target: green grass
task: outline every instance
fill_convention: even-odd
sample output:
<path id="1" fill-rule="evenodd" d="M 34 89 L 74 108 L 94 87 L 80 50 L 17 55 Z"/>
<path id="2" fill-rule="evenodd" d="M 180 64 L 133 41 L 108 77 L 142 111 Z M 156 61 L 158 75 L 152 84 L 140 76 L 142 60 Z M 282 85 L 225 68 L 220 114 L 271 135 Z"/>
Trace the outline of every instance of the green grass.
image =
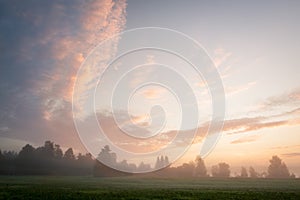
<path id="1" fill-rule="evenodd" d="M 211 178 L 201 179 L 164 179 L 136 177 L 106 178 L 82 177 L 56 177 L 36 176 L 16 177 L 2 176 L 0 179 L 0 199 L 92 199 L 182 199 L 295 199 L 300 200 L 300 179 L 286 180 L 262 179 L 215 179 Z"/>

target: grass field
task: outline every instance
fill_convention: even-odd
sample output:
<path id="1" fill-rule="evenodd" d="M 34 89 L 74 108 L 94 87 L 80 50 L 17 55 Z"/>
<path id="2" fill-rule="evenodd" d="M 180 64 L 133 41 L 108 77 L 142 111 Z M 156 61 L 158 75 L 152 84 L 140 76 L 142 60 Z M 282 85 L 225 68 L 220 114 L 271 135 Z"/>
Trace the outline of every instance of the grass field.
<path id="1" fill-rule="evenodd" d="M 286 180 L 258 179 L 215 179 L 211 178 L 201 179 L 164 179 L 136 177 L 106 178 L 82 177 L 54 177 L 32 176 L 21 177 L 3 176 L 0 179 L 0 199 L 92 199 L 291 199 L 300 200 L 300 179 Z"/>

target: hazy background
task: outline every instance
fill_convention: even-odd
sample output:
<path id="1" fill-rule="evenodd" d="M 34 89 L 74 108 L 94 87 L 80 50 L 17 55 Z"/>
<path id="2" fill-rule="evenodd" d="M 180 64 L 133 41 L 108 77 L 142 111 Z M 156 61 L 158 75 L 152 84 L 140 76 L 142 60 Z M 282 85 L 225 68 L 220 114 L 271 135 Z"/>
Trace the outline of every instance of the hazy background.
<path id="1" fill-rule="evenodd" d="M 0 149 L 18 151 L 26 142 L 38 146 L 48 139 L 60 144 L 65 148 L 71 146 L 78 152 L 86 152 L 80 141 L 74 127 L 71 108 L 72 92 L 77 70 L 91 49 L 97 44 L 112 35 L 135 27 L 156 26 L 174 29 L 189 35 L 203 45 L 214 61 L 222 78 L 226 94 L 226 117 L 222 137 L 216 148 L 205 160 L 207 166 L 223 161 L 230 163 L 232 169 L 240 169 L 240 166 L 253 166 L 258 170 L 264 170 L 271 155 L 279 155 L 293 172 L 300 176 L 300 134 L 300 84 L 299 79 L 300 69 L 298 55 L 300 51 L 300 29 L 299 25 L 300 1 L 253 1 L 249 2 L 233 1 L 126 1 L 72 1 L 72 4 L 62 1 L 43 2 L 31 0 L 23 1 L 14 0 L 8 1 L 0 0 L 0 64 L 1 68 L 0 79 Z M 175 165 L 194 159 L 200 149 L 199 142 L 194 143 L 189 151 Z M 199 83 L 199 90 L 205 92 L 205 88 Z M 111 49 L 108 54 L 114 53 L 115 49 Z"/>

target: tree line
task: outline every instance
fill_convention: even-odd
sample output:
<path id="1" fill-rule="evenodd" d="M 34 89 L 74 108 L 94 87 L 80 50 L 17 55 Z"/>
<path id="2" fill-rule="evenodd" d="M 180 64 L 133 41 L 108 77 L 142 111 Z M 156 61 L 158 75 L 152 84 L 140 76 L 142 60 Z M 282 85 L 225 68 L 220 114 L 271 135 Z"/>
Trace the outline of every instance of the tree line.
<path id="1" fill-rule="evenodd" d="M 19 153 L 8 151 L 0 152 L 0 174 L 5 175 L 90 175 L 95 161 L 90 154 L 81 155 L 81 154 L 75 155 L 72 148 L 68 148 L 64 153 L 60 146 L 50 141 L 46 141 L 43 146 L 35 148 L 31 145 L 27 144 L 23 147 Z"/>
<path id="2" fill-rule="evenodd" d="M 99 160 L 104 160 L 112 166 L 115 166 L 116 169 L 122 169 L 130 172 L 143 171 L 151 171 L 166 166 L 165 168 L 147 174 L 147 176 L 180 177 L 221 177 L 223 178 L 232 177 L 230 165 L 224 162 L 221 162 L 211 167 L 210 173 L 201 157 L 197 157 L 194 161 L 188 162 L 176 167 L 170 166 L 168 156 L 162 156 L 157 157 L 155 165 L 151 169 L 151 165 L 143 162 L 137 165 L 133 163 L 129 163 L 125 160 L 118 162 L 116 154 L 110 150 L 109 146 L 104 146 L 101 150 L 98 156 L 98 159 L 93 158 L 91 154 L 81 154 L 75 155 L 72 148 L 68 148 L 64 153 L 59 145 L 47 140 L 44 145 L 36 148 L 29 144 L 27 144 L 22 148 L 20 152 L 6 151 L 2 152 L 0 149 L 0 174 L 3 175 L 93 175 L 99 177 L 122 176 L 133 175 L 130 173 L 126 173 L 110 168 L 98 161 Z M 290 173 L 288 168 L 284 162 L 277 156 L 273 156 L 270 160 L 267 172 L 259 173 L 252 167 L 247 168 L 241 167 L 240 173 L 234 177 L 249 178 L 295 178 L 295 175 Z"/>

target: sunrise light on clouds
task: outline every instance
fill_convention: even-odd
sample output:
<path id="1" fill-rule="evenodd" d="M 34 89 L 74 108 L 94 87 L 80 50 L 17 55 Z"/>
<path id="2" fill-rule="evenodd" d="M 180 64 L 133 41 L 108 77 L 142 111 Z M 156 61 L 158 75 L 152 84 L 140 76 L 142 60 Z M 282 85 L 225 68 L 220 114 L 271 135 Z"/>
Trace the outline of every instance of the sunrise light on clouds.
<path id="1" fill-rule="evenodd" d="M 150 153 L 170 144 L 178 133 L 179 140 L 171 146 L 174 152 L 182 150 L 187 143 L 185 136 L 196 134 L 190 147 L 179 160 L 172 164 L 176 166 L 194 159 L 199 154 L 209 128 L 213 110 L 211 91 L 205 78 L 197 76 L 188 64 L 163 52 L 150 49 L 126 55 L 113 64 L 104 72 L 108 62 L 128 45 L 119 34 L 136 28 L 149 27 L 160 27 L 178 31 L 192 38 L 201 44 L 220 76 L 225 91 L 225 117 L 220 139 L 213 150 L 204 158 L 208 167 L 220 161 L 229 162 L 234 172 L 242 166 L 253 166 L 260 171 L 265 171 L 269 159 L 273 154 L 282 157 L 292 173 L 300 177 L 300 104 L 299 59 L 300 45 L 299 41 L 300 29 L 298 24 L 299 4 L 296 0 L 288 7 L 282 2 L 258 2 L 254 4 L 247 2 L 220 2 L 217 6 L 211 1 L 153 1 L 115 0 L 60 2 L 45 1 L 39 2 L 29 0 L 25 2 L 10 1 L 1 1 L 0 6 L 1 15 L 0 22 L 1 71 L 0 76 L 0 149 L 19 151 L 26 142 L 38 146 L 46 140 L 55 141 L 65 148 L 71 146 L 78 152 L 88 152 L 74 124 L 73 117 L 84 124 L 87 131 L 86 137 L 91 137 L 89 145 L 98 144 L 102 138 L 95 138 L 92 132 L 96 129 L 90 120 L 94 114 L 106 135 L 117 146 L 130 152 L 143 153 Z M 162 84 L 141 84 L 153 80 L 163 80 L 181 88 L 172 92 Z M 199 110 L 197 122 L 194 118 L 181 120 L 182 110 L 188 110 L 186 116 L 193 116 L 194 108 Z M 109 40 L 104 47 L 105 51 L 97 52 L 97 45 Z M 124 74 L 129 67 L 141 65 L 145 64 L 141 68 Z M 106 99 L 111 93 L 119 98 L 112 103 Z M 168 73 L 171 68 L 184 78 L 177 78 L 176 74 Z M 177 98 L 183 96 L 186 104 L 180 105 Z M 147 140 L 130 137 L 145 135 Z M 101 147 L 93 146 L 93 151 L 99 152 Z M 125 107 L 123 96 L 129 97 Z M 188 80 L 188 84 L 178 84 L 183 80 Z M 122 85 L 114 87 L 117 80 Z M 123 130 L 132 131 L 128 136 Z M 160 131 L 159 135 L 151 135 L 156 131 Z M 168 46 L 176 45 L 165 41 Z M 185 52 L 193 57 L 193 52 Z M 170 68 L 160 63 L 168 63 Z M 126 118 L 128 109 L 131 115 Z M 111 112 L 114 105 L 116 113 Z M 118 116 L 117 122 L 112 114 Z M 187 101 L 195 97 L 196 101 Z M 113 93 L 116 88 L 119 94 Z M 90 100 L 91 95 L 96 103 Z M 140 40 L 148 40 L 141 36 Z M 163 111 L 155 105 L 163 107 Z M 131 94 L 126 91 L 136 91 Z"/>

